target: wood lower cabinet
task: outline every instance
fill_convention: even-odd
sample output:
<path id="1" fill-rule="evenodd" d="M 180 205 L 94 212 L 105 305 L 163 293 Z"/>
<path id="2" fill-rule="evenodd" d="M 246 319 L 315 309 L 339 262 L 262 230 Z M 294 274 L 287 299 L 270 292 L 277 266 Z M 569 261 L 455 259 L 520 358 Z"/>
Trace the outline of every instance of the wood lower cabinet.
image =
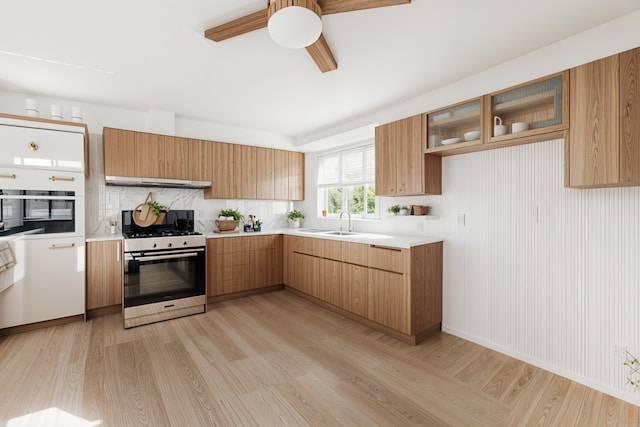
<path id="1" fill-rule="evenodd" d="M 264 235 L 263 236 L 211 238 L 207 240 L 207 295 L 210 299 L 232 294 L 243 293 L 254 290 L 282 284 L 282 235 Z"/>
<path id="2" fill-rule="evenodd" d="M 565 144 L 565 187 L 590 188 L 635 185 L 640 185 L 640 90 L 639 86 L 640 60 L 640 47 L 570 69 L 570 136 Z"/>
<path id="3" fill-rule="evenodd" d="M 86 263 L 86 307 L 89 314 L 106 310 L 110 312 L 121 310 L 123 281 L 123 254 L 122 241 L 118 240 L 112 241 L 103 241 L 87 242 Z"/>
<path id="4" fill-rule="evenodd" d="M 442 318 L 442 243 L 440 242 L 405 249 L 300 236 L 285 236 L 285 284 L 305 296 L 330 308 L 335 308 L 341 312 L 410 343 L 414 344 L 440 330 Z"/>
<path id="5" fill-rule="evenodd" d="M 367 317 L 368 311 L 368 268 L 365 266 L 346 263 L 342 263 L 342 305 L 340 307 L 350 312 L 362 317 Z"/>
<path id="6" fill-rule="evenodd" d="M 410 310 L 408 310 L 410 297 L 410 276 L 399 273 L 392 272 L 370 268 L 368 279 L 368 303 L 367 318 L 381 324 L 406 334 L 411 334 Z"/>

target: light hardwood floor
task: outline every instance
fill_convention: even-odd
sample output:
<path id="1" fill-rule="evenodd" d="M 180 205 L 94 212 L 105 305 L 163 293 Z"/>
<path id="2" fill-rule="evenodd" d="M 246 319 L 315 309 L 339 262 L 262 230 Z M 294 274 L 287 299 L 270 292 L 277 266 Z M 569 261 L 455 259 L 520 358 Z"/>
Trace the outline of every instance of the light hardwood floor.
<path id="1" fill-rule="evenodd" d="M 241 425 L 256 426 L 305 425 L 358 426 L 509 426 L 532 425 L 581 426 L 639 426 L 639 408 L 530 365 L 442 332 L 415 348 L 335 314 L 284 291 L 210 305 L 208 313 L 125 330 L 119 314 L 0 338 L 0 421 L 2 426 L 43 425 L 73 425 L 73 416 L 83 426 L 214 426 Z"/>

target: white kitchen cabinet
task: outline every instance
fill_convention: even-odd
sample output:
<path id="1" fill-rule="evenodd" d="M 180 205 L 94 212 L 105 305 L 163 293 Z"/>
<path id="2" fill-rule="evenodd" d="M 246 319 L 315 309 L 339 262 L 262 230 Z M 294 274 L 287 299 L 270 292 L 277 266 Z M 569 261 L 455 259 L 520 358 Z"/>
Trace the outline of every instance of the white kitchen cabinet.
<path id="1" fill-rule="evenodd" d="M 30 236 L 24 236 L 8 240 L 17 262 L 15 266 L 1 273 L 0 280 L 14 283 L 0 294 L 0 328 L 5 328 L 84 314 L 85 310 L 85 287 L 84 283 L 85 267 L 85 245 L 83 237 L 42 238 Z"/>
<path id="2" fill-rule="evenodd" d="M 10 166 L 40 168 L 44 169 L 77 172 L 84 172 L 84 134 L 77 131 L 76 133 L 70 132 L 8 125 L 2 124 L 0 128 L 0 140 L 2 144 L 2 150 L 0 150 L 0 164 Z"/>

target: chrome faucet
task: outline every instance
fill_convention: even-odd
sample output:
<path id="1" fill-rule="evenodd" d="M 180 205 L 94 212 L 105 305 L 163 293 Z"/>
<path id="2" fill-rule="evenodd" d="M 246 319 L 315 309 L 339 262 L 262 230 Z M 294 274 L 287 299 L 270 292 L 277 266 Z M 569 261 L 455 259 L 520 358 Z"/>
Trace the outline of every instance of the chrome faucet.
<path id="1" fill-rule="evenodd" d="M 351 224 L 351 218 L 350 213 L 346 211 L 342 211 L 340 214 L 340 219 L 341 221 L 344 213 L 345 215 L 345 212 L 348 216 L 348 232 L 352 232 L 353 230 L 353 228 Z M 340 231 L 342 231 L 342 226 L 340 226 Z"/>

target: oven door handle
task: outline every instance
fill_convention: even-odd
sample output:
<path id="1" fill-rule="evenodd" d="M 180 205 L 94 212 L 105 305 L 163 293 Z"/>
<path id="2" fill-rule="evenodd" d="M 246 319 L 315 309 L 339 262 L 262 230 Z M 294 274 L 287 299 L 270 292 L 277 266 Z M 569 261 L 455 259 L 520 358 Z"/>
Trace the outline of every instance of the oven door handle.
<path id="1" fill-rule="evenodd" d="M 134 260 L 141 261 L 150 261 L 181 258 L 192 257 L 197 257 L 199 254 L 196 252 L 189 252 L 187 253 L 183 253 L 166 255 L 146 256 L 138 257 Z"/>

